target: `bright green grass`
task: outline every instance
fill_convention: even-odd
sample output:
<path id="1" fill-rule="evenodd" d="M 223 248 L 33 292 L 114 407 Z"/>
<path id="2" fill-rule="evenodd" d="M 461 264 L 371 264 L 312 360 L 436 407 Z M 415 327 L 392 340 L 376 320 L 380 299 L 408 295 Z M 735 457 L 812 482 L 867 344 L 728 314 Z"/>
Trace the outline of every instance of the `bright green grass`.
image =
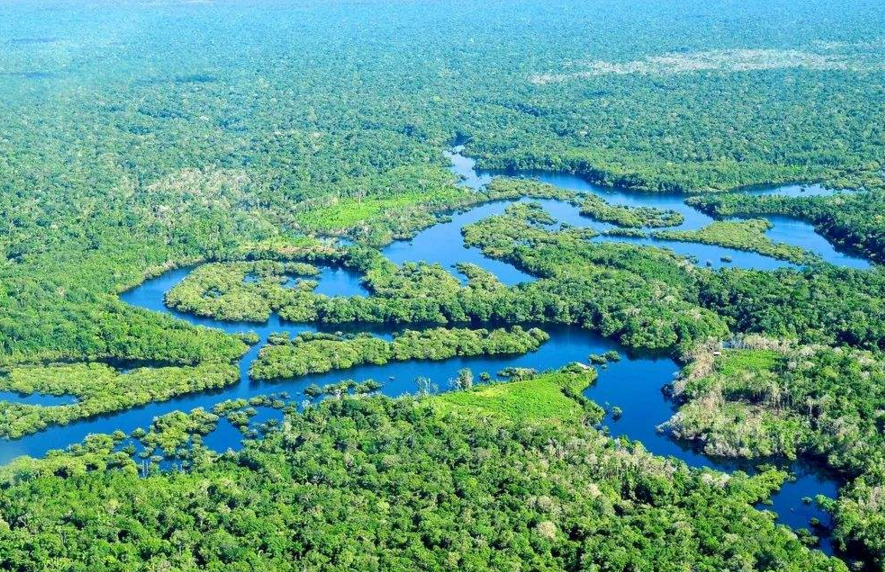
<path id="1" fill-rule="evenodd" d="M 545 421 L 580 422 L 587 413 L 581 403 L 567 395 L 567 390 L 577 395 L 594 382 L 597 376 L 595 370 L 589 369 L 581 373 L 559 372 L 545 373 L 527 380 L 498 383 L 480 386 L 469 391 L 453 392 L 437 396 L 434 400 L 434 405 L 444 410 L 448 409 L 464 412 L 473 411 L 505 418 L 514 421 Z"/>
<path id="2" fill-rule="evenodd" d="M 731 377 L 750 372 L 758 373 L 772 370 L 778 361 L 783 355 L 773 350 L 761 349 L 744 349 L 740 350 L 727 350 L 716 361 L 716 371 L 720 374 L 726 377 Z"/>
<path id="3" fill-rule="evenodd" d="M 396 196 L 379 198 L 342 198 L 316 209 L 299 213 L 294 219 L 306 228 L 317 231 L 337 231 L 350 228 L 360 224 L 367 224 L 400 215 L 406 211 L 440 210 L 461 205 L 469 196 L 467 192 L 454 187 L 433 189 L 430 193 L 412 192 Z"/>

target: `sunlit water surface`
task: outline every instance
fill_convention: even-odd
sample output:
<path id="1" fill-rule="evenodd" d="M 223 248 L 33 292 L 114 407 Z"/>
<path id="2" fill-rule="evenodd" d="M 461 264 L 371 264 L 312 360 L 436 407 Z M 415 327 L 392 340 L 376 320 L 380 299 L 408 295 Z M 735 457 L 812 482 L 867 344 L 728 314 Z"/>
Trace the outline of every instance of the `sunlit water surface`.
<path id="1" fill-rule="evenodd" d="M 78 442 L 91 433 L 130 432 L 139 427 L 148 427 L 154 417 L 177 410 L 210 409 L 221 401 L 285 392 L 296 402 L 304 398 L 304 389 L 311 384 L 324 385 L 347 379 L 362 381 L 372 379 L 383 382 L 382 393 L 394 397 L 416 391 L 415 379 L 419 376 L 431 379 L 441 391 L 448 389 L 459 368 L 494 374 L 507 366 L 552 370 L 573 362 L 587 362 L 588 354 L 616 350 L 623 358 L 600 369 L 598 382 L 585 392 L 589 398 L 610 410 L 615 405 L 624 412 L 617 421 L 608 415 L 602 425 L 614 438 L 622 436 L 639 441 L 654 454 L 676 457 L 691 466 L 730 471 L 738 469 L 754 472 L 753 465 L 708 458 L 691 447 L 676 442 L 655 428 L 674 414 L 673 404 L 666 399 L 661 389 L 678 373 L 678 366 L 668 357 L 631 354 L 616 343 L 581 329 L 544 325 L 551 339 L 535 352 L 519 356 L 457 358 L 439 362 L 406 362 L 367 366 L 273 382 L 256 383 L 248 378 L 248 370 L 270 333 L 317 331 L 313 326 L 283 322 L 275 314 L 265 324 L 229 323 L 180 313 L 164 306 L 163 295 L 188 275 L 192 268 L 181 268 L 147 281 L 120 296 L 124 302 L 152 311 L 165 313 L 195 325 L 217 328 L 231 333 L 256 332 L 262 339 L 239 362 L 241 377 L 238 384 L 58 427 L 0 445 L 0 464 L 22 454 L 38 457 Z M 452 267 L 459 262 L 471 262 L 496 275 L 504 284 L 511 285 L 535 279 L 507 263 L 485 257 L 479 250 L 465 247 L 460 232 L 464 226 L 503 212 L 511 202 L 494 202 L 453 214 L 450 220 L 425 229 L 409 240 L 394 242 L 382 251 L 394 262 L 421 261 L 441 264 L 463 280 Z M 777 512 L 779 521 L 794 528 L 808 527 L 811 517 L 831 525 L 829 515 L 802 500 L 820 494 L 834 498 L 838 489 L 837 481 L 816 468 L 794 463 L 795 482 L 787 483 L 766 508 Z M 712 222 L 711 218 L 685 205 L 684 196 L 640 194 L 599 188 L 573 175 L 528 172 L 508 175 L 530 176 L 563 188 L 598 194 L 614 205 L 645 206 L 676 210 L 686 218 L 680 229 L 696 229 Z M 751 252 L 700 244 L 601 236 L 594 240 L 622 241 L 668 248 L 709 267 L 729 266 L 769 270 L 790 264 Z M 807 223 L 771 216 L 774 226 L 768 234 L 776 241 L 801 246 L 833 264 L 855 268 L 868 267 L 866 260 L 838 252 Z M 330 296 L 369 296 L 357 273 L 339 268 L 322 268 L 317 291 Z M 580 215 L 576 206 L 553 200 L 538 200 L 558 222 L 605 231 L 612 227 Z M 242 447 L 243 434 L 223 418 L 217 429 L 203 440 L 206 445 L 218 452 Z M 450 154 L 455 172 L 462 176 L 463 184 L 478 188 L 499 173 L 475 171 L 473 161 L 457 152 Z M 72 402 L 72 397 L 0 393 L 0 399 L 40 405 L 61 405 Z M 791 186 L 748 193 L 821 194 L 828 192 L 818 187 Z M 281 412 L 261 406 L 249 425 L 254 428 L 281 418 Z M 377 328 L 366 330 L 390 340 L 394 330 Z M 833 552 L 828 538 L 822 538 L 821 549 Z"/>

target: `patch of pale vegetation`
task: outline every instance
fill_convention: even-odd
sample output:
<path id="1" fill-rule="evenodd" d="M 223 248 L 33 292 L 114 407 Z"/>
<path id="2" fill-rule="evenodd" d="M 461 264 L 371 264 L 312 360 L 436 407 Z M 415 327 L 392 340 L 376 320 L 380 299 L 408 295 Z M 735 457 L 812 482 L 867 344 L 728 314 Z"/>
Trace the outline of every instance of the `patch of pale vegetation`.
<path id="1" fill-rule="evenodd" d="M 244 170 L 228 169 L 201 169 L 185 168 L 147 187 L 148 192 L 160 194 L 180 195 L 211 198 L 222 196 L 240 197 L 250 181 L 249 175 Z"/>
<path id="2" fill-rule="evenodd" d="M 656 75 L 670 75 L 706 71 L 740 72 L 792 68 L 800 68 L 814 70 L 840 70 L 849 69 L 849 62 L 841 56 L 797 50 L 757 49 L 739 49 L 737 50 L 717 50 L 689 53 L 672 53 L 626 62 L 611 62 L 600 60 L 584 62 L 573 62 L 570 66 L 583 69 L 568 73 L 550 73 L 533 75 L 529 80 L 534 84 L 541 85 L 608 75 L 626 75 L 633 74 Z"/>
<path id="3" fill-rule="evenodd" d="M 716 358 L 722 355 L 724 347 L 734 350 L 740 349 L 749 350 L 769 350 L 784 354 L 790 351 L 796 351 L 801 355 L 815 351 L 819 346 L 807 345 L 797 349 L 795 341 L 772 338 L 754 334 L 739 335 L 724 343 L 718 340 L 710 340 L 696 345 L 681 357 L 687 364 L 671 384 L 670 389 L 673 395 L 679 397 L 685 390 L 688 383 L 696 381 L 714 374 Z"/>
<path id="4" fill-rule="evenodd" d="M 818 41 L 812 43 L 822 49 L 830 51 L 845 50 L 879 50 L 885 47 L 885 37 L 877 38 L 854 42 L 832 41 Z"/>
<path id="5" fill-rule="evenodd" d="M 178 219 L 186 213 L 197 213 L 207 210 L 228 213 L 250 211 L 254 209 L 254 193 L 250 192 L 253 180 L 245 170 L 209 168 L 204 169 L 184 168 L 147 186 L 141 203 L 149 216 L 165 224 Z"/>

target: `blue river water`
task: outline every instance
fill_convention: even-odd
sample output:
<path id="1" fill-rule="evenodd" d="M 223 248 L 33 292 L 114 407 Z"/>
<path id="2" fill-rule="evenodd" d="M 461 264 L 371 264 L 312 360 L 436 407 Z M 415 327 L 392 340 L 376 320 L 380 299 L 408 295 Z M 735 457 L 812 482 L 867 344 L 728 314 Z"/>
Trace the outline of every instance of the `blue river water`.
<path id="1" fill-rule="evenodd" d="M 60 405 L 68 405 L 76 402 L 76 398 L 69 395 L 52 395 L 36 393 L 26 394 L 19 394 L 15 392 L 5 391 L 0 391 L 0 401 L 5 401 L 31 405 L 49 406 Z"/>
<path id="2" fill-rule="evenodd" d="M 599 187 L 576 175 L 541 171 L 518 171 L 478 170 L 474 160 L 461 154 L 461 148 L 457 147 L 448 156 L 452 162 L 452 170 L 460 177 L 462 186 L 478 189 L 489 183 L 494 177 L 503 175 L 529 178 L 577 192 L 594 194 L 614 205 L 633 207 L 650 207 L 678 212 L 684 217 L 684 223 L 666 230 L 697 230 L 713 222 L 713 218 L 685 204 L 686 195 L 673 193 L 639 193 L 613 188 Z M 681 255 L 693 257 L 698 263 L 716 268 L 727 266 L 768 270 L 792 265 L 787 263 L 757 254 L 712 245 L 647 238 L 600 237 L 595 240 L 632 243 L 667 248 Z M 774 226 L 765 234 L 773 241 L 800 247 L 818 256 L 825 261 L 838 266 L 863 269 L 870 267 L 870 262 L 860 256 L 840 251 L 815 231 L 813 225 L 806 222 L 779 216 L 760 217 L 767 218 Z M 740 192 L 753 195 L 779 195 L 791 197 L 828 196 L 834 192 L 819 185 L 787 185 L 778 187 L 748 189 Z M 612 227 L 575 214 L 568 219 L 562 218 L 554 216 L 575 226 L 590 227 L 600 231 L 608 230 Z M 732 263 L 723 262 L 725 256 L 734 259 Z"/>
<path id="3" fill-rule="evenodd" d="M 617 344 L 585 330 L 544 325 L 551 338 L 536 351 L 520 356 L 457 358 L 439 362 L 404 362 L 362 367 L 274 382 L 255 382 L 248 378 L 248 369 L 271 333 L 317 331 L 313 325 L 286 323 L 274 314 L 265 324 L 230 323 L 180 313 L 164 306 L 164 294 L 187 276 L 192 268 L 179 268 L 149 280 L 120 296 L 123 302 L 148 310 L 165 313 L 195 325 L 220 329 L 229 333 L 256 332 L 261 339 L 239 362 L 241 381 L 227 388 L 187 395 L 176 399 L 48 429 L 37 434 L 0 444 L 0 465 L 19 455 L 42 456 L 51 450 L 65 448 L 92 433 L 108 433 L 118 429 L 127 432 L 150 425 L 154 417 L 177 410 L 208 409 L 225 400 L 285 392 L 296 402 L 304 398 L 304 389 L 312 384 L 325 385 L 347 379 L 362 381 L 372 379 L 384 383 L 381 392 L 393 397 L 415 392 L 417 376 L 429 378 L 441 390 L 448 389 L 459 368 L 469 368 L 475 373 L 495 373 L 506 367 L 523 367 L 541 370 L 557 368 L 572 362 L 587 362 L 589 354 L 616 350 L 623 358 L 600 369 L 598 382 L 585 393 L 589 398 L 609 409 L 617 405 L 624 413 L 618 420 L 609 415 L 602 425 L 614 437 L 624 436 L 640 442 L 652 453 L 679 458 L 691 466 L 726 471 L 740 469 L 753 472 L 753 465 L 706 457 L 692 448 L 676 442 L 655 428 L 673 415 L 674 407 L 661 390 L 678 372 L 678 366 L 668 357 L 630 354 Z M 410 240 L 394 242 L 382 251 L 394 262 L 421 261 L 437 263 L 449 268 L 460 262 L 471 262 L 495 274 L 507 286 L 535 279 L 506 263 L 484 257 L 481 252 L 464 246 L 460 230 L 466 225 L 503 212 L 511 202 L 493 202 L 451 215 L 450 220 L 425 229 Z M 794 528 L 807 527 L 811 517 L 830 524 L 830 516 L 802 499 L 820 494 L 835 498 L 839 481 L 808 465 L 792 464 L 795 480 L 787 483 L 765 508 L 775 511 L 779 521 Z M 684 196 L 644 195 L 598 188 L 575 176 L 543 173 L 519 173 L 570 189 L 596 193 L 615 204 L 664 208 L 680 211 L 686 219 L 681 229 L 698 229 L 713 220 L 684 204 Z M 753 253 L 706 245 L 615 237 L 601 237 L 594 240 L 628 241 L 668 248 L 695 259 L 698 264 L 764 269 L 783 267 L 789 264 Z M 869 266 L 865 260 L 838 252 L 807 223 L 774 217 L 771 239 L 800 246 L 835 264 L 856 268 Z M 369 296 L 358 274 L 342 268 L 323 268 L 316 291 L 331 296 Z M 538 200 L 558 221 L 603 231 L 612 227 L 580 215 L 575 206 L 552 200 Z M 223 419 L 216 430 L 203 441 L 218 452 L 241 447 L 242 432 Z M 453 169 L 463 176 L 463 183 L 475 187 L 487 183 L 495 173 L 476 172 L 471 159 L 452 153 Z M 43 405 L 60 405 L 71 402 L 70 396 L 20 396 L 2 392 L 0 399 Z M 281 412 L 261 407 L 253 425 L 280 418 Z M 795 186 L 747 192 L 799 194 L 803 189 Z M 365 330 L 389 339 L 394 332 L 382 328 Z M 809 186 L 804 193 L 823 194 L 827 190 Z M 824 536 L 820 549 L 833 552 L 828 539 Z M 730 256 L 731 264 L 721 261 Z"/>

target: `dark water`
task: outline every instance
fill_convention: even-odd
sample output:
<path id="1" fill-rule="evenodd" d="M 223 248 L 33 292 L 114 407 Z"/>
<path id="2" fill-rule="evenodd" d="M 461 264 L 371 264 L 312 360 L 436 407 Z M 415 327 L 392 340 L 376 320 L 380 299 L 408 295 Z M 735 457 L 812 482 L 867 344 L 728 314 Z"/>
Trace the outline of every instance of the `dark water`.
<path id="1" fill-rule="evenodd" d="M 616 350 L 623 358 L 599 370 L 599 381 L 587 391 L 587 396 L 602 406 L 622 408 L 623 416 L 615 421 L 609 414 L 603 424 L 613 437 L 624 436 L 642 443 L 652 453 L 679 458 L 691 466 L 727 471 L 738 469 L 753 472 L 753 466 L 709 458 L 672 440 L 655 429 L 675 412 L 661 390 L 679 370 L 670 358 L 629 354 L 615 343 L 581 329 L 544 326 L 552 338 L 537 351 L 519 356 L 457 358 L 439 362 L 406 362 L 369 366 L 275 382 L 252 382 L 247 370 L 270 333 L 315 331 L 314 326 L 284 323 L 275 314 L 264 324 L 229 323 L 183 314 L 164 306 L 163 295 L 193 270 L 185 267 L 147 281 L 120 296 L 125 303 L 152 311 L 162 312 L 194 324 L 233 333 L 255 331 L 262 340 L 240 360 L 241 381 L 231 387 L 197 394 L 57 427 L 0 446 L 0 464 L 22 454 L 38 457 L 82 440 L 90 433 L 108 433 L 118 429 L 128 432 L 149 425 L 154 417 L 177 410 L 207 409 L 224 400 L 287 392 L 296 403 L 304 399 L 303 390 L 310 384 L 324 385 L 346 379 L 361 381 L 372 379 L 383 383 L 382 393 L 394 397 L 417 391 L 416 377 L 430 378 L 440 391 L 448 389 L 459 368 L 470 368 L 477 376 L 482 372 L 494 373 L 509 366 L 543 369 L 557 368 L 574 361 L 587 362 L 588 354 Z M 460 233 L 462 226 L 502 212 L 510 202 L 485 204 L 453 216 L 451 221 L 426 229 L 411 240 L 392 243 L 383 253 L 399 264 L 407 260 L 437 262 L 449 268 L 457 262 L 471 262 L 491 272 L 508 285 L 534 278 L 507 264 L 484 257 L 478 250 L 465 248 Z M 813 516 L 825 524 L 831 522 L 827 514 L 801 500 L 820 494 L 836 497 L 837 481 L 809 467 L 796 464 L 792 468 L 798 478 L 772 497 L 772 506 L 760 507 L 776 511 L 781 522 L 792 527 L 806 527 Z M 711 219 L 685 206 L 681 197 L 637 195 L 598 189 L 575 177 L 544 174 L 543 180 L 574 189 L 599 193 L 612 203 L 671 208 L 686 215 L 685 228 L 699 228 Z M 810 249 L 836 263 L 859 266 L 859 261 L 836 252 L 806 224 L 776 218 L 771 237 Z M 681 254 L 694 256 L 702 265 L 708 260 L 718 268 L 724 255 L 732 256 L 734 267 L 775 268 L 786 264 L 754 253 L 687 243 L 664 243 Z M 318 279 L 318 292 L 328 295 L 368 296 L 357 274 L 341 268 L 324 268 Z M 610 227 L 580 215 L 575 207 L 558 201 L 539 201 L 558 221 L 604 231 Z M 216 430 L 203 440 L 206 445 L 217 451 L 240 448 L 243 434 L 224 419 Z M 4 396 L 0 398 L 46 405 L 64 403 L 51 396 Z M 282 416 L 279 411 L 259 407 L 259 414 L 250 422 L 250 429 Z M 491 174 L 473 173 L 470 184 L 482 184 Z M 453 154 L 455 166 L 472 167 L 470 160 Z M 390 340 L 393 331 L 382 329 L 372 332 Z M 827 540 L 823 540 L 822 550 L 833 551 Z M 791 193 L 799 192 L 798 187 L 778 190 Z"/>

